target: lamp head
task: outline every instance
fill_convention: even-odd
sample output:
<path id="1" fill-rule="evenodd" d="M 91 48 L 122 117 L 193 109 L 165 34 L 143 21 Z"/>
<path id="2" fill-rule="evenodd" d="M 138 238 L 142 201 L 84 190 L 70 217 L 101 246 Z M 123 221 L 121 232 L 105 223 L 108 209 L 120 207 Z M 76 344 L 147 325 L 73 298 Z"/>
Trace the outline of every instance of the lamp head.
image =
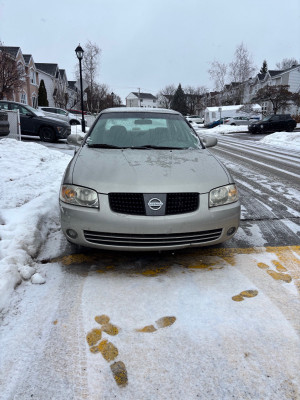
<path id="1" fill-rule="evenodd" d="M 80 45 L 80 43 L 75 50 L 77 58 L 80 60 L 84 57 L 83 56 L 84 51 Z"/>

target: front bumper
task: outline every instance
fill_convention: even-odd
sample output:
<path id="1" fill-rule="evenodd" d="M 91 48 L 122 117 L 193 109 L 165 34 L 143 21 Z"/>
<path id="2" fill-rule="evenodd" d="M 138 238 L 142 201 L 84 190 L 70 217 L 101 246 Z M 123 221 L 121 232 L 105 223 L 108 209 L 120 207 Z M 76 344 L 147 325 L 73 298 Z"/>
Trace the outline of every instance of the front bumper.
<path id="1" fill-rule="evenodd" d="M 57 132 L 57 138 L 60 139 L 66 139 L 71 133 L 71 127 L 66 127 L 66 128 L 62 130 Z"/>
<path id="2" fill-rule="evenodd" d="M 60 201 L 61 225 L 63 231 L 68 240 L 78 245 L 102 249 L 108 249 L 132 251 L 149 251 L 166 250 L 213 245 L 224 242 L 234 236 L 238 228 L 240 219 L 240 202 L 208 209 L 208 194 L 200 195 L 200 204 L 198 210 L 190 213 L 164 216 L 140 216 L 123 214 L 112 212 L 109 206 L 107 195 L 99 194 L 100 210 L 69 205 Z M 70 230 L 76 233 L 76 237 L 69 234 Z"/>

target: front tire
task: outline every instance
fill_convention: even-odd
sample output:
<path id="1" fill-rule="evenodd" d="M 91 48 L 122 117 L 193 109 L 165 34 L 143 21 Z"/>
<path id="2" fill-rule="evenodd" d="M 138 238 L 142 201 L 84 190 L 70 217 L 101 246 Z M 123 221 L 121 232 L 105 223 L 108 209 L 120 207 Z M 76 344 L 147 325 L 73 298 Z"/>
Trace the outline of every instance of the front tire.
<path id="1" fill-rule="evenodd" d="M 42 127 L 39 133 L 41 141 L 48 142 L 57 142 L 57 139 L 55 133 L 51 127 Z"/>

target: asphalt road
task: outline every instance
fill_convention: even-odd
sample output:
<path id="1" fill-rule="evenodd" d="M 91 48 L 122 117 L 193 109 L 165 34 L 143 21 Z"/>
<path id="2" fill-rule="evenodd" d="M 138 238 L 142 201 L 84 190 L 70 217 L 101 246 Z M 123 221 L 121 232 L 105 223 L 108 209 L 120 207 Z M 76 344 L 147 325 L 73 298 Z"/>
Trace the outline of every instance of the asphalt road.
<path id="1" fill-rule="evenodd" d="M 246 133 L 224 135 L 218 138 L 218 145 L 211 150 L 226 166 L 233 176 L 238 185 L 242 206 L 242 212 L 240 232 L 225 246 L 236 247 L 259 246 L 277 246 L 300 245 L 300 152 L 275 148 L 258 143 L 263 135 L 250 135 Z"/>

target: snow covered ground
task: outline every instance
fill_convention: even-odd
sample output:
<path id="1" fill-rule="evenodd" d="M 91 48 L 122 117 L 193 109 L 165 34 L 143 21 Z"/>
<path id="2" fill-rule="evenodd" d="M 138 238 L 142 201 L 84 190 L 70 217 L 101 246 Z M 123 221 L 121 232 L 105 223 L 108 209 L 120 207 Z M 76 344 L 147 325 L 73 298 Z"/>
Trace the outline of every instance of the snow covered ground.
<path id="1" fill-rule="evenodd" d="M 122 254 L 113 257 L 108 253 L 95 260 L 92 254 L 62 256 L 61 243 L 65 243 L 60 230 L 58 196 L 61 178 L 72 155 L 37 144 L 4 138 L 0 142 L 0 308 L 4 312 L 3 324 L 0 328 L 0 369 L 5 372 L 0 375 L 0 400 L 26 400 L 32 397 L 39 400 L 106 399 L 197 399 L 251 399 L 298 400 L 299 388 L 299 340 L 295 315 L 299 307 L 296 279 L 278 282 L 273 276 L 282 268 L 275 255 L 268 250 L 263 254 L 237 254 L 234 261 L 230 251 L 208 266 L 205 255 L 182 268 L 183 261 L 180 257 L 168 259 L 158 255 L 156 263 L 146 261 L 146 270 L 132 267 L 132 259 Z M 119 350 L 118 358 L 127 366 L 129 385 L 120 389 L 112 377 L 112 364 L 88 347 L 86 334 L 101 326 L 98 321 L 102 313 L 111 318 L 111 323 L 120 328 L 119 334 L 109 338 L 107 331 L 102 333 L 114 350 Z M 300 152 L 300 133 L 282 133 L 265 136 L 269 146 L 286 146 L 292 142 L 293 149 Z M 219 127 L 209 130 L 203 129 L 203 134 L 221 135 Z M 89 260 L 90 268 L 77 266 L 84 257 Z M 43 264 L 41 260 L 57 258 L 61 261 Z M 163 330 L 159 324 L 165 319 L 169 325 Z M 292 256 L 299 262 L 299 251 Z M 76 298 L 75 288 L 82 296 Z M 138 261 L 142 266 L 144 261 L 141 257 Z"/>
<path id="2" fill-rule="evenodd" d="M 300 132 L 294 132 L 290 133 L 286 132 L 275 132 L 264 137 L 260 142 L 266 144 L 270 144 L 271 146 L 294 150 L 300 150 Z M 216 127 L 211 129 L 207 129 L 196 124 L 193 124 L 194 129 L 200 134 L 209 135 L 225 135 L 233 133 L 243 132 L 246 133 L 247 131 L 247 126 L 238 126 L 220 125 Z M 296 127 L 300 127 L 299 123 Z"/>
<path id="3" fill-rule="evenodd" d="M 1 194 L 0 205 L 0 310 L 9 306 L 10 300 L 15 287 L 25 281 L 34 284 L 40 284 L 45 282 L 45 276 L 39 273 L 38 267 L 34 260 L 43 243 L 48 240 L 49 231 L 60 231 L 59 218 L 58 195 L 60 184 L 65 168 L 72 157 L 59 151 L 52 150 L 38 143 L 29 143 L 5 138 L 0 141 L 0 190 Z M 261 142 L 271 145 L 294 149 L 300 152 L 300 132 L 291 133 L 280 132 L 266 136 Z M 238 127 L 225 126 L 211 129 L 197 129 L 200 134 L 218 135 L 231 132 L 237 132 L 242 128 Z M 56 253 L 50 256 L 55 257 Z"/>

